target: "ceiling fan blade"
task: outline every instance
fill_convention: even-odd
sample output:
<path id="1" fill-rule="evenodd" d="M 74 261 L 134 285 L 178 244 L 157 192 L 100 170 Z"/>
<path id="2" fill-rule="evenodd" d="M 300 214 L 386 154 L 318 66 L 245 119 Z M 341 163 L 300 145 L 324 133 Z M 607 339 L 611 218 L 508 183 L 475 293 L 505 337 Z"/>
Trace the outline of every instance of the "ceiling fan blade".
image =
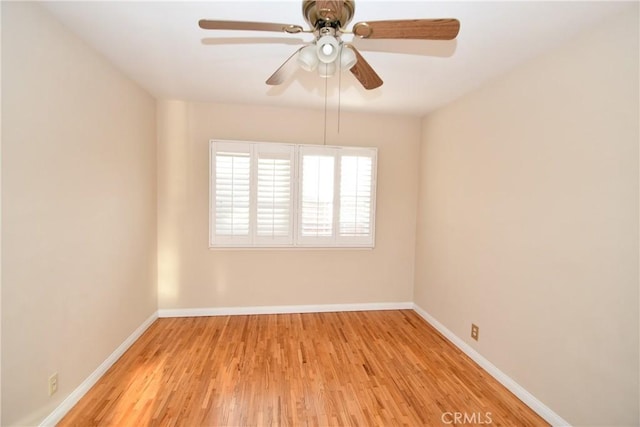
<path id="1" fill-rule="evenodd" d="M 298 33 L 304 31 L 302 27 L 298 25 L 294 25 L 277 23 L 255 22 L 239 21 L 231 21 L 211 20 L 201 19 L 199 23 L 200 28 L 208 30 L 232 30 L 255 31 L 267 31 L 293 33 Z"/>
<path id="2" fill-rule="evenodd" d="M 456 19 L 418 19 L 416 20 L 394 20 L 378 21 L 360 22 L 354 25 L 353 29 L 353 33 L 358 36 L 365 38 L 376 39 L 412 39 L 435 40 L 450 40 L 457 37 L 460 27 L 460 22 Z"/>
<path id="3" fill-rule="evenodd" d="M 283 83 L 287 80 L 297 71 L 298 67 L 296 60 L 295 60 L 298 54 L 305 46 L 303 46 L 295 52 L 266 80 L 266 84 L 271 85 L 279 85 Z"/>
<path id="4" fill-rule="evenodd" d="M 358 79 L 365 89 L 370 90 L 379 87 L 383 84 L 382 80 L 354 46 L 350 44 L 346 44 L 348 48 L 352 49 L 356 56 L 357 60 L 356 64 L 350 69 L 351 73 Z"/>
<path id="5" fill-rule="evenodd" d="M 451 57 L 455 52 L 457 48 L 457 39 L 445 41 L 437 40 L 421 40 L 399 39 L 367 39 L 358 37 L 354 37 L 352 43 L 362 52 L 381 52 L 393 54 L 399 54 L 414 55 L 434 57 Z"/>
<path id="6" fill-rule="evenodd" d="M 261 36 L 257 37 L 207 37 L 202 39 L 201 42 L 204 45 L 234 45 L 257 44 L 275 44 L 294 45 L 298 45 L 306 43 L 304 39 L 298 37 L 282 36 L 275 37 Z"/>
<path id="7" fill-rule="evenodd" d="M 339 20 L 342 14 L 343 0 L 316 0 L 316 7 L 319 16 L 327 20 Z"/>

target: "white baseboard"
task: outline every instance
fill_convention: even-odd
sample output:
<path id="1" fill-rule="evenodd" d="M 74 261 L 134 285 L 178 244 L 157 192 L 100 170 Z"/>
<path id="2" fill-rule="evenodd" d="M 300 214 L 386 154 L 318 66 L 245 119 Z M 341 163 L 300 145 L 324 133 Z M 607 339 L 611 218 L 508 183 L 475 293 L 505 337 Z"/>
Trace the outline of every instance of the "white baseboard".
<path id="1" fill-rule="evenodd" d="M 411 302 L 395 302 L 391 303 L 375 303 L 341 304 L 301 305 L 273 306 L 233 307 L 205 308 L 167 309 L 161 309 L 157 311 L 160 318 L 177 317 L 189 317 L 212 316 L 236 315 L 277 314 L 304 313 L 327 312 L 362 311 L 412 309 L 415 305 Z"/>
<path id="2" fill-rule="evenodd" d="M 62 403 L 41 422 L 39 426 L 55 426 L 77 403 L 104 374 L 148 328 L 159 316 L 155 311 L 151 316 L 144 321 L 117 349 L 68 396 L 64 399 Z"/>
<path id="3" fill-rule="evenodd" d="M 570 426 L 570 424 L 535 397 L 506 374 L 500 370 L 464 341 L 448 329 L 418 305 L 414 304 L 413 309 L 425 320 L 474 361 L 505 387 L 534 411 L 553 426 Z"/>

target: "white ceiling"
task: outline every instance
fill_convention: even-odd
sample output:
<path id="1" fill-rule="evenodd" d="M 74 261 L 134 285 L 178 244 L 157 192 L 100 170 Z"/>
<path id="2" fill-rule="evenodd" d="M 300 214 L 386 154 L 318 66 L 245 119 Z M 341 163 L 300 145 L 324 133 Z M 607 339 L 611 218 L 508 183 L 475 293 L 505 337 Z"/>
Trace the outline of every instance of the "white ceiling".
<path id="1" fill-rule="evenodd" d="M 456 41 L 372 40 L 354 40 L 355 45 L 384 81 L 382 87 L 367 92 L 348 71 L 325 81 L 314 73 L 298 70 L 292 80 L 280 86 L 267 86 L 264 81 L 300 46 L 314 37 L 310 34 L 293 35 L 270 32 L 208 31 L 198 28 L 198 19 L 210 19 L 275 22 L 306 25 L 301 12 L 301 1 L 264 1 L 210 1 L 206 2 L 166 1 L 119 1 L 45 2 L 44 6 L 68 27 L 156 97 L 211 102 L 324 108 L 326 82 L 328 108 L 335 109 L 339 99 L 341 108 L 347 110 L 423 115 L 492 79 L 526 60 L 555 47 L 577 33 L 630 6 L 630 2 L 597 1 L 577 2 L 506 1 L 498 2 L 457 2 L 356 0 L 356 11 L 350 26 L 359 21 L 416 18 L 458 18 L 462 25 Z M 350 40 L 352 36 L 344 35 L 342 40 Z"/>

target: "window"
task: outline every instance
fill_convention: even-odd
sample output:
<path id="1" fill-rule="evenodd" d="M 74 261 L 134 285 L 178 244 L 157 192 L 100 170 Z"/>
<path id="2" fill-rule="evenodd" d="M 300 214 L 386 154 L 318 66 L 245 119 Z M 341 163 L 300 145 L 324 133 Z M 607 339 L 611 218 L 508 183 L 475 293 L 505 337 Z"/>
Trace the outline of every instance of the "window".
<path id="1" fill-rule="evenodd" d="M 374 247 L 376 170 L 377 152 L 375 148 L 311 146 L 271 143 L 220 141 L 215 140 L 210 142 L 210 247 Z"/>

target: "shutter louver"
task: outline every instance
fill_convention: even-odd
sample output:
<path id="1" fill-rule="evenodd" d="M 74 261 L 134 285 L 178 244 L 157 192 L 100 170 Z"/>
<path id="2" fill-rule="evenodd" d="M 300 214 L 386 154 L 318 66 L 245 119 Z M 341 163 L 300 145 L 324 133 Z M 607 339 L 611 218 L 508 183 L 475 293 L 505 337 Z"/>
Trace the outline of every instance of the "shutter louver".
<path id="1" fill-rule="evenodd" d="M 345 155 L 341 157 L 341 167 L 339 229 L 339 235 L 343 237 L 367 237 L 371 235 L 372 178 L 372 157 Z"/>
<path id="2" fill-rule="evenodd" d="M 335 160 L 334 156 L 303 154 L 302 159 L 302 169 L 301 216 L 300 232 L 302 237 L 333 237 L 334 199 L 334 166 Z"/>
<path id="3" fill-rule="evenodd" d="M 248 239 L 250 231 L 250 195 L 251 167 L 250 152 L 217 151 L 215 158 L 215 237 L 219 240 L 235 241 Z"/>
<path id="4" fill-rule="evenodd" d="M 276 243 L 292 243 L 292 169 L 293 147 L 285 146 L 285 150 L 273 151 L 258 151 L 257 170 L 257 193 L 256 232 L 258 241 Z"/>

